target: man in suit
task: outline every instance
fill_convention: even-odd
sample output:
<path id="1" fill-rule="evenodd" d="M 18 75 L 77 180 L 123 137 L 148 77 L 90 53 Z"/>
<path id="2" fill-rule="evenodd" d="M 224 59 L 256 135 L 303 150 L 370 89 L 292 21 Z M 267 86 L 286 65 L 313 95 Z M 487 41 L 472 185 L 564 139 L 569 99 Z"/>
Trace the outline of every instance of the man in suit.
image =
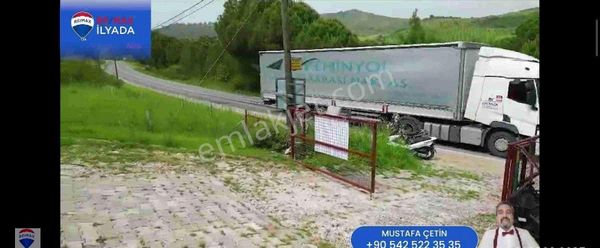
<path id="1" fill-rule="evenodd" d="M 530 233 L 525 229 L 518 228 L 514 226 L 514 208 L 508 202 L 501 202 L 496 207 L 496 218 L 497 226 L 496 228 L 485 232 L 479 244 L 478 248 L 538 248 L 540 247 Z"/>

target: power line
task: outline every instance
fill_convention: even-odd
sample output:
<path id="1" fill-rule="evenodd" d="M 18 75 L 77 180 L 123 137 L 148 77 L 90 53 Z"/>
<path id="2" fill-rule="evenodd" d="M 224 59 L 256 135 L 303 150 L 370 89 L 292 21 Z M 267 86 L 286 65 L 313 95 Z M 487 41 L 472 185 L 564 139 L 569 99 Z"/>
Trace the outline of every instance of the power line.
<path id="1" fill-rule="evenodd" d="M 152 29 L 156 29 L 158 27 L 162 26 L 166 23 L 167 23 L 172 20 L 183 14 L 187 11 L 195 7 L 203 2 L 205 0 L 200 0 L 200 1 L 194 4 L 188 8 L 182 11 L 176 15 L 161 23 L 153 27 Z"/>
<path id="2" fill-rule="evenodd" d="M 201 7 L 182 17 L 173 22 L 174 23 L 176 23 L 189 16 L 204 8 L 205 7 L 215 1 L 216 0 L 211 0 L 211 1 L 207 3 Z"/>
<path id="3" fill-rule="evenodd" d="M 176 15 L 165 21 L 157 25 L 152 29 L 154 29 L 174 19 L 178 16 L 189 10 L 203 2 L 205 0 L 201 0 L 190 7 L 184 10 Z"/>
<path id="4" fill-rule="evenodd" d="M 250 12 L 246 18 L 240 26 L 232 38 L 222 50 L 220 54 L 217 58 L 213 63 L 209 69 L 205 74 L 202 79 L 201 79 L 199 84 L 203 84 L 202 83 L 207 76 L 212 70 L 216 64 L 220 60 L 224 53 L 231 43 L 237 36 L 238 34 L 245 25 L 247 22 L 249 18 L 253 13 L 255 11 L 259 4 L 256 4 L 255 8 L 251 11 Z"/>

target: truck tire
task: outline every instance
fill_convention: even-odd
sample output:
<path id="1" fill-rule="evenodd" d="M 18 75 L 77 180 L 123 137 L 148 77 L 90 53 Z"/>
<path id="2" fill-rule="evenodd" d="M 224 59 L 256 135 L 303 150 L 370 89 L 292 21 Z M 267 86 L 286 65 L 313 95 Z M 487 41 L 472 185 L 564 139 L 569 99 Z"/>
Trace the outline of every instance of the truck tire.
<path id="1" fill-rule="evenodd" d="M 513 133 L 505 131 L 499 130 L 497 131 L 493 131 L 488 137 L 486 143 L 486 147 L 490 153 L 495 156 L 502 157 L 506 157 L 509 142 L 510 143 L 516 141 L 516 137 Z"/>
<path id="2" fill-rule="evenodd" d="M 393 121 L 396 123 L 394 123 L 397 128 L 400 128 L 404 130 L 405 134 L 410 135 L 416 134 L 417 133 L 422 129 L 423 129 L 424 124 L 422 122 L 415 118 L 411 116 L 400 116 Z"/>

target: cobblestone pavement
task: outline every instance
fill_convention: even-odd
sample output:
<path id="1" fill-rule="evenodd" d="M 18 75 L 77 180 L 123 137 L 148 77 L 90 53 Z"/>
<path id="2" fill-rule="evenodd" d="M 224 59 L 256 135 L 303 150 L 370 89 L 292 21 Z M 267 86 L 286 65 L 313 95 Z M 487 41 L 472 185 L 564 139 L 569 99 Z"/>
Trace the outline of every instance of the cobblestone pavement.
<path id="1" fill-rule="evenodd" d="M 61 235 L 63 247 L 315 247 L 325 241 L 336 247 L 348 247 L 352 230 L 361 225 L 459 225 L 476 216 L 491 213 L 499 197 L 501 177 L 485 173 L 479 174 L 479 179 L 454 175 L 447 170 L 439 176 L 414 176 L 410 172 L 377 177 L 377 189 L 372 199 L 355 188 L 309 170 L 245 158 L 225 159 L 209 164 L 194 164 L 193 160 L 178 154 L 178 162 L 166 163 L 141 162 L 118 166 L 108 165 L 83 166 L 64 163 L 61 167 Z M 439 169 L 444 167 L 438 163 L 458 163 L 454 161 L 439 160 L 434 162 Z M 476 167 L 478 163 L 490 166 L 489 161 L 473 161 L 471 166 Z"/>
<path id="2" fill-rule="evenodd" d="M 288 230 L 269 217 L 246 205 L 237 197 L 219 180 L 196 173 L 185 174 L 173 173 L 157 174 L 153 176 L 134 174 L 105 174 L 98 171 L 71 165 L 62 165 L 61 176 L 61 208 L 62 246 L 71 247 L 257 247 L 265 246 L 269 247 L 291 245 L 297 247 L 302 243 L 309 243 L 301 235 Z"/>

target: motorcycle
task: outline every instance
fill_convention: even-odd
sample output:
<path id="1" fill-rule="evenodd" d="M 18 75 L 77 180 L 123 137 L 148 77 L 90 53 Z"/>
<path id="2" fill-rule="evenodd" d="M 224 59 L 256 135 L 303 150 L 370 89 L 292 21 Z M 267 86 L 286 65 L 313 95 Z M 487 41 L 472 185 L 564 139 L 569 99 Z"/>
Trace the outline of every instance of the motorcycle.
<path id="1" fill-rule="evenodd" d="M 434 141 L 438 138 L 427 135 L 426 130 L 421 130 L 415 134 L 408 134 L 404 132 L 400 128 L 399 134 L 390 136 L 389 139 L 389 143 L 398 147 L 400 144 L 396 142 L 399 139 L 403 139 L 407 145 L 407 148 L 415 153 L 416 156 L 422 159 L 429 160 L 433 158 L 436 152 Z"/>

